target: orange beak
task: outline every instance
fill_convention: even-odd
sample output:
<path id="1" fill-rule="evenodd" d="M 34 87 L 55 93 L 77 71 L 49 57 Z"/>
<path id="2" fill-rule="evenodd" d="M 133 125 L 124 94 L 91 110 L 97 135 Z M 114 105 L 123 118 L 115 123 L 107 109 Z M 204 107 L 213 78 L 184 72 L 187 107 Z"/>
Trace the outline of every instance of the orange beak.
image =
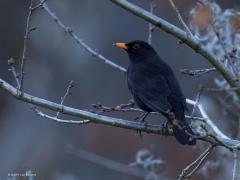
<path id="1" fill-rule="evenodd" d="M 119 42 L 119 43 L 112 44 L 115 46 L 119 48 L 127 50 L 128 49 L 128 45 L 127 47 L 126 43 Z"/>

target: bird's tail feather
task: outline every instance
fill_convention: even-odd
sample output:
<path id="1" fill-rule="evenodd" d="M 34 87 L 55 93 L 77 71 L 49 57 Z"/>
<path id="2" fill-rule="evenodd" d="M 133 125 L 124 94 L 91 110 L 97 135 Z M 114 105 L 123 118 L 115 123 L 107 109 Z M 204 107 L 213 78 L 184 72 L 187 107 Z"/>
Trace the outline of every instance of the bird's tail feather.
<path id="1" fill-rule="evenodd" d="M 184 127 L 184 129 L 177 127 L 173 127 L 173 132 L 176 138 L 181 144 L 186 145 L 195 145 L 196 143 L 196 139 L 195 139 L 192 137 L 190 136 L 192 135 L 194 136 L 195 134 L 194 133 L 187 123 L 186 123 Z"/>

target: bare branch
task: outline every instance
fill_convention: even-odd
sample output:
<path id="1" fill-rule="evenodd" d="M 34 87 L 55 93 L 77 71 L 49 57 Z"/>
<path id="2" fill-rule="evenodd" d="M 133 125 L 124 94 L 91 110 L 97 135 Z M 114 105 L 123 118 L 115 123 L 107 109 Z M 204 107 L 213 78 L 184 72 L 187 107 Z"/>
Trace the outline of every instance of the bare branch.
<path id="1" fill-rule="evenodd" d="M 148 28 L 149 33 L 148 31 L 148 43 L 151 44 L 152 42 L 152 32 L 154 31 L 155 27 L 153 24 L 149 23 L 148 24 L 149 27 Z M 150 13 L 154 14 L 152 13 L 154 13 L 154 9 L 156 8 L 156 4 L 155 4 L 154 0 L 150 0 Z"/>
<path id="2" fill-rule="evenodd" d="M 19 91 L 22 91 L 23 87 L 24 76 L 25 74 L 24 70 L 26 61 L 26 56 L 28 45 L 29 36 L 31 31 L 30 23 L 31 21 L 32 12 L 33 0 L 31 0 L 30 3 L 29 10 L 28 14 L 27 19 L 26 29 L 24 39 L 24 44 L 23 49 L 21 62 L 20 75 L 20 82 Z"/>
<path id="3" fill-rule="evenodd" d="M 233 175 L 232 180 L 239 180 L 240 178 L 240 155 L 238 151 L 234 150 L 233 155 L 234 164 L 233 165 Z M 240 118 L 238 118 L 238 129 L 237 138 L 239 138 L 240 136 Z"/>
<path id="4" fill-rule="evenodd" d="M 189 179 L 199 168 L 204 161 L 210 154 L 214 148 L 216 146 L 212 145 L 206 149 L 202 154 L 200 154 L 198 158 L 187 166 L 187 167 L 183 169 L 178 179 L 178 180 Z"/>
<path id="5" fill-rule="evenodd" d="M 184 69 L 180 69 L 180 73 L 192 76 L 197 76 L 198 77 L 205 74 L 212 72 L 215 72 L 216 70 L 216 68 L 209 68 L 207 69 L 194 70 Z"/>
<path id="6" fill-rule="evenodd" d="M 12 86 L 0 78 L 0 88 L 1 88 L 19 100 L 41 107 L 51 110 L 59 112 L 84 119 L 87 119 L 94 123 L 98 123 L 127 129 L 136 130 L 149 133 L 158 134 L 166 136 L 171 136 L 173 135 L 172 131 L 166 131 L 166 129 L 160 125 L 155 125 L 130 121 L 118 118 L 108 117 L 110 116 L 105 116 L 74 108 L 55 103 L 47 100 L 43 99 L 24 93 L 19 94 L 17 89 Z M 206 118 L 206 124 L 211 128 L 215 135 L 201 136 L 196 138 L 216 145 L 223 146 L 229 149 L 235 149 L 240 150 L 240 141 L 231 139 L 221 132 L 212 121 L 211 121 L 201 105 L 202 104 L 198 104 L 198 107 L 203 117 Z M 193 105 L 197 102 L 188 99 L 187 102 Z"/>
<path id="7" fill-rule="evenodd" d="M 11 58 L 8 60 L 8 64 L 10 67 L 9 71 L 11 72 L 14 78 L 17 85 L 17 89 L 18 88 L 20 87 L 19 78 L 18 74 L 16 73 L 15 62 L 13 58 Z"/>
<path id="8" fill-rule="evenodd" d="M 33 108 L 33 109 L 36 113 L 37 115 L 42 117 L 45 118 L 56 121 L 57 122 L 63 123 L 78 124 L 86 124 L 92 122 L 89 120 L 70 120 L 60 119 L 56 117 L 50 116 L 46 114 L 43 113 L 36 108 Z"/>
<path id="9" fill-rule="evenodd" d="M 43 3 L 44 3 L 48 0 L 43 0 L 43 1 L 36 5 L 37 6 L 32 7 L 32 11 L 34 11 L 39 8 L 42 7 Z"/>
<path id="10" fill-rule="evenodd" d="M 71 90 L 74 86 L 74 82 L 75 81 L 71 80 L 67 88 L 66 92 L 62 98 L 61 96 L 61 101 L 60 103 L 62 106 L 65 100 L 68 95 L 71 95 Z M 56 117 L 57 118 L 59 116 L 60 112 L 57 112 Z"/>
<path id="11" fill-rule="evenodd" d="M 134 107 L 134 102 L 130 100 L 130 102 L 126 104 L 121 104 L 114 107 L 111 107 L 100 104 L 101 103 L 96 104 L 92 104 L 93 108 L 97 109 L 99 111 L 89 110 L 92 112 L 96 113 L 100 114 L 98 113 L 113 112 L 141 112 L 139 113 L 145 112 L 139 108 L 134 108 L 133 105 Z M 185 116 L 186 119 L 196 120 L 200 121 L 205 122 L 206 119 L 201 117 L 195 117 L 194 115 L 194 117 L 186 115 Z M 161 113 L 155 112 L 150 112 L 150 114 L 159 114 Z"/>
<path id="12" fill-rule="evenodd" d="M 223 92 L 230 91 L 234 91 L 238 89 L 240 89 L 240 87 L 234 87 L 230 88 L 217 88 L 219 89 L 215 88 L 203 88 L 208 92 Z"/>
<path id="13" fill-rule="evenodd" d="M 30 94 L 24 93 L 20 94 L 16 91 L 18 90 L 0 78 L 0 88 L 4 89 L 7 92 L 12 95 L 19 100 L 41 107 L 66 114 L 84 119 L 88 119 L 96 123 L 100 123 L 112 126 L 118 127 L 135 130 L 140 130 L 144 132 L 152 133 L 156 134 L 160 134 L 168 136 L 174 135 L 169 131 L 167 134 L 166 131 L 161 125 L 157 125 L 145 124 L 131 121 L 123 120 L 123 119 L 104 116 L 86 111 L 78 109 L 73 108 L 55 103 L 44 99 L 29 95 Z"/>
<path id="14" fill-rule="evenodd" d="M 27 104 L 31 107 L 30 108 L 34 110 L 34 111 L 37 115 L 42 117 L 45 118 L 59 122 L 67 123 L 80 124 L 84 124 L 92 122 L 89 120 L 83 120 L 79 121 L 69 120 L 58 119 L 56 115 L 56 117 L 50 116 L 46 114 L 45 114 L 38 109 L 36 108 L 38 107 L 33 106 L 33 105 L 29 103 Z M 14 77 L 17 84 L 18 89 L 20 85 L 18 77 L 16 72 L 14 59 L 10 58 L 8 61 L 8 65 L 10 66 L 9 72 L 10 71 Z M 73 86 L 73 81 L 71 81 L 68 87 L 67 91 L 65 95 L 62 99 L 61 101 L 61 105 L 62 105 L 65 99 L 70 92 L 70 91 Z M 57 113 L 59 113 L 58 111 Z"/>
<path id="15" fill-rule="evenodd" d="M 126 72 L 126 69 L 119 65 L 115 63 L 111 60 L 105 57 L 101 54 L 93 49 L 89 46 L 81 39 L 77 36 L 75 32 L 71 28 L 66 26 L 52 11 L 44 1 L 45 0 L 40 0 L 44 9 L 54 21 L 55 22 L 56 22 L 58 26 L 62 28 L 64 31 L 65 32 L 76 41 L 77 44 L 80 45 L 91 54 L 95 57 L 99 58 L 101 60 L 108 65 L 119 70 L 123 72 Z"/>
<path id="16" fill-rule="evenodd" d="M 214 123 L 210 118 L 203 107 L 202 104 L 198 103 L 198 108 L 203 118 L 205 118 L 205 122 L 208 126 L 214 133 L 214 135 L 215 135 L 221 139 L 231 139 L 223 133 L 221 131 Z M 188 104 L 190 104 L 194 106 L 197 102 L 196 102 L 192 100 L 188 99 L 186 100 Z"/>
<path id="17" fill-rule="evenodd" d="M 176 13 L 179 21 L 183 26 L 185 29 L 188 35 L 192 36 L 190 37 L 194 39 L 194 37 L 190 30 L 184 21 L 178 9 L 174 3 L 173 0 L 169 0 L 170 3 L 173 9 Z"/>
<path id="18" fill-rule="evenodd" d="M 206 58 L 227 81 L 231 86 L 236 87 L 240 86 L 240 83 L 232 73 L 228 71 L 220 61 L 208 50 L 195 39 L 192 38 L 188 36 L 186 32 L 185 32 L 179 28 L 171 24 L 159 17 L 154 15 L 147 11 L 134 4 L 129 2 L 126 0 L 110 0 L 110 1 L 127 10 L 133 14 L 153 24 L 168 33 L 174 36 L 193 49 L 193 50 L 201 55 Z M 236 91 L 240 97 L 240 90 L 236 90 Z"/>
<path id="19" fill-rule="evenodd" d="M 133 111 L 132 112 L 136 111 L 134 112 L 143 112 L 142 110 L 138 108 L 134 108 L 135 103 L 134 102 L 132 99 L 126 104 L 121 104 L 114 107 L 111 107 L 105 106 L 99 103 L 97 104 L 92 104 L 92 107 L 99 110 L 97 113 L 108 112 L 117 111 L 126 112 L 130 111 L 129 112 Z"/>

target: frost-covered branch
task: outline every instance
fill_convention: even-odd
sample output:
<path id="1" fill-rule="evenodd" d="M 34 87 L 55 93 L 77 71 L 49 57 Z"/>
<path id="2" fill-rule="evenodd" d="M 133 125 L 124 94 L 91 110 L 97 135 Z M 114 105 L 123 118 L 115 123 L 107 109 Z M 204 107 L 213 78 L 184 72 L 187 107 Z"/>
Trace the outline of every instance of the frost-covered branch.
<path id="1" fill-rule="evenodd" d="M 211 63 L 216 69 L 226 80 L 230 85 L 234 87 L 238 87 L 240 85 L 239 81 L 237 81 L 236 77 L 223 65 L 215 55 L 203 46 L 200 42 L 195 39 L 191 38 L 188 34 L 181 29 L 172 24 L 157 16 L 152 14 L 151 13 L 136 5 L 127 1 L 128 0 L 109 0 L 112 2 L 123 8 L 133 14 L 153 24 L 157 27 L 174 36 L 193 49 L 193 50 L 201 55 Z M 236 90 L 236 91 L 240 97 L 240 90 Z"/>
<path id="2" fill-rule="evenodd" d="M 99 123 L 112 126 L 117 127 L 133 130 L 136 130 L 148 133 L 158 134 L 166 136 L 171 136 L 174 134 L 168 130 L 164 127 L 160 125 L 147 124 L 116 118 L 101 115 L 87 111 L 82 110 L 66 106 L 59 104 L 40 98 L 30 95 L 26 93 L 19 92 L 17 89 L 6 82 L 0 78 L 0 87 L 8 93 L 15 97 L 17 99 L 34 105 L 65 114 L 89 120 L 95 123 Z M 234 149 L 240 150 L 240 141 L 231 139 L 222 133 L 218 128 L 210 119 L 201 104 L 197 104 L 202 116 L 207 119 L 205 121 L 208 127 L 214 132 L 201 136 L 195 138 L 208 142 L 217 146 L 223 146 L 231 150 Z M 196 102 L 188 99 L 187 102 L 190 104 L 194 105 Z M 69 123 L 68 121 L 64 123 Z"/>

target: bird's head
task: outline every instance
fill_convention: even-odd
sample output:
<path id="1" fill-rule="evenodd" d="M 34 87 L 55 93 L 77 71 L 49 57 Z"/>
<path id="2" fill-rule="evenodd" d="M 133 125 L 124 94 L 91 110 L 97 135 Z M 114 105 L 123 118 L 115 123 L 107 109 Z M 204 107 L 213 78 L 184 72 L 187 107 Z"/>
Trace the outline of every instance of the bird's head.
<path id="1" fill-rule="evenodd" d="M 152 57 L 152 56 L 156 56 L 157 54 L 153 48 L 147 43 L 143 41 L 141 41 L 137 40 L 139 41 L 134 41 L 127 43 L 119 42 L 114 44 L 114 46 L 115 46 L 122 49 L 126 50 L 127 54 L 128 53 L 130 60 L 130 61 L 134 62 L 138 61 L 146 60 Z"/>

